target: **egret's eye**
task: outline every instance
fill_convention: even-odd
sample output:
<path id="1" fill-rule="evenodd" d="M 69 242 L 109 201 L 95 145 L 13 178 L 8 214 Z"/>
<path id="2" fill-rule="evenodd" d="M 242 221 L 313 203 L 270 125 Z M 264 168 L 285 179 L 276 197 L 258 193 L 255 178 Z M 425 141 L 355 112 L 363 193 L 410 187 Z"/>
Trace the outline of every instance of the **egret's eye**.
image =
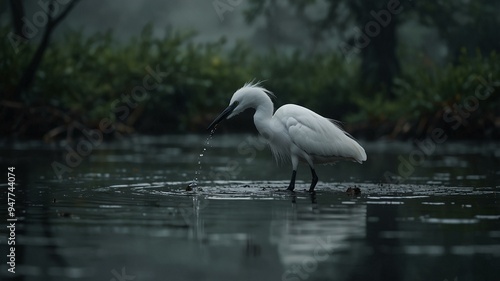
<path id="1" fill-rule="evenodd" d="M 229 105 L 230 109 L 231 107 L 233 111 L 240 103 L 239 101 L 235 101 L 233 102 Z"/>

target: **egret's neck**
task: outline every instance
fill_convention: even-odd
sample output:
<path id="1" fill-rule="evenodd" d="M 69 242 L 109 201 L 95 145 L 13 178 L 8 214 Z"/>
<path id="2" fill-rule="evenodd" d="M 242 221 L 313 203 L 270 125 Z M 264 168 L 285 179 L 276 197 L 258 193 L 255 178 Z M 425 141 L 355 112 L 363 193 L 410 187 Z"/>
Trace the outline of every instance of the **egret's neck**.
<path id="1" fill-rule="evenodd" d="M 273 104 L 269 99 L 269 101 L 261 104 L 257 106 L 254 116 L 254 122 L 256 127 L 258 131 L 262 134 L 270 129 L 271 123 L 272 118 L 274 110 Z"/>

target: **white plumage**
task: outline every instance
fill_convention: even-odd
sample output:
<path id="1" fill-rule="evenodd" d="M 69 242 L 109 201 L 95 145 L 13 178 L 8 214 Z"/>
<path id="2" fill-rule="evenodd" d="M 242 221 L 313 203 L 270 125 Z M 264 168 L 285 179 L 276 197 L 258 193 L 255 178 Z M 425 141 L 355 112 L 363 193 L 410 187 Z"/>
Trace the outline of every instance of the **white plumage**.
<path id="1" fill-rule="evenodd" d="M 333 163 L 339 160 L 349 160 L 361 163 L 367 159 L 365 151 L 352 137 L 338 126 L 334 120 L 328 119 L 302 106 L 291 104 L 282 105 L 273 115 L 274 108 L 270 96 L 274 96 L 271 92 L 261 87 L 256 83 L 247 83 L 233 94 L 229 105 L 212 123 L 209 127 L 211 131 L 221 120 L 232 117 L 249 108 L 255 108 L 254 122 L 258 131 L 268 142 L 275 158 L 279 160 L 290 160 L 293 168 L 292 176 L 288 190 L 294 191 L 298 161 L 306 162 L 310 167 L 312 175 L 312 181 L 309 191 L 313 192 L 318 179 L 314 169 L 314 164 L 320 164 Z"/>

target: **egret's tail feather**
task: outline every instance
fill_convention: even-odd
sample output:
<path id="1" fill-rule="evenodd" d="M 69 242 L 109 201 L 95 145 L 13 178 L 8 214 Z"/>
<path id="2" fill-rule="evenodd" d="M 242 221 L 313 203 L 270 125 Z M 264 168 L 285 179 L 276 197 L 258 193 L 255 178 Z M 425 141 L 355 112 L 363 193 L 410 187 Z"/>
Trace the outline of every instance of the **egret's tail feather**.
<path id="1" fill-rule="evenodd" d="M 363 163 L 362 162 L 367 160 L 367 156 L 365 151 L 363 147 L 354 139 L 351 137 L 348 139 L 350 140 L 349 144 L 351 152 L 350 152 L 352 159 L 359 163 Z"/>
<path id="2" fill-rule="evenodd" d="M 362 162 L 367 160 L 367 156 L 365 151 L 358 143 L 356 146 L 358 153 L 357 157 L 355 158 L 357 162 L 361 164 Z"/>
<path id="3" fill-rule="evenodd" d="M 367 156 L 365 151 L 363 147 L 358 143 L 354 137 L 344 130 L 341 126 L 342 122 L 332 119 L 326 119 L 329 121 L 347 136 L 349 140 L 347 143 L 348 143 L 351 149 L 352 158 L 357 162 L 360 163 L 367 160 Z"/>

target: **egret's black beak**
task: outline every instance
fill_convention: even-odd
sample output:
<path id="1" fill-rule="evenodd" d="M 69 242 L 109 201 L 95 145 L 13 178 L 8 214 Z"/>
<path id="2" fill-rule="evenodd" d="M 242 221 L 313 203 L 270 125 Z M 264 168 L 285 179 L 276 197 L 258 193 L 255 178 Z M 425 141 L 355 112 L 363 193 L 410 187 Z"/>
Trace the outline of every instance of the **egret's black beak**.
<path id="1" fill-rule="evenodd" d="M 238 104 L 238 102 L 233 102 L 211 123 L 207 129 L 209 131 L 210 131 L 221 121 L 231 114 Z"/>

